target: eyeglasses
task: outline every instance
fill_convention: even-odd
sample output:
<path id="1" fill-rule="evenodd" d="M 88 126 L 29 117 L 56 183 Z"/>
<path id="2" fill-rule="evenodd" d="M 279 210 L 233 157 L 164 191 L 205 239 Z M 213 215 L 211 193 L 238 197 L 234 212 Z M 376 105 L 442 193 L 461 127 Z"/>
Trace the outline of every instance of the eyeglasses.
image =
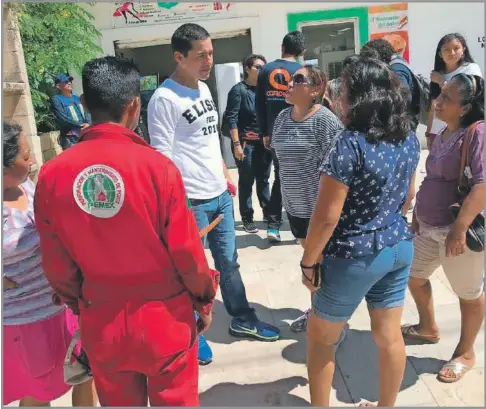
<path id="1" fill-rule="evenodd" d="M 310 80 L 303 74 L 299 73 L 300 74 L 296 74 L 292 77 L 292 81 L 294 84 L 301 85 L 312 85 Z"/>

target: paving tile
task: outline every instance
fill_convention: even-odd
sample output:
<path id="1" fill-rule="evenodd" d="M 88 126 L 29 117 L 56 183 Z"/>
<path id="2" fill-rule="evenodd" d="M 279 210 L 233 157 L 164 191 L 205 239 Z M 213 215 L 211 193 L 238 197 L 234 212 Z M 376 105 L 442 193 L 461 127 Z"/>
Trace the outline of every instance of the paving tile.
<path id="1" fill-rule="evenodd" d="M 378 359 L 377 350 L 371 335 L 371 331 L 356 330 L 351 327 L 346 338 L 341 345 L 337 352 L 336 358 L 337 364 L 340 369 L 346 384 L 354 401 L 358 403 L 363 400 L 372 402 L 376 402 L 378 398 Z M 419 377 L 411 364 L 407 362 L 403 383 L 397 401 L 397 405 L 407 405 L 420 404 L 434 401 L 434 397 Z"/>
<path id="2" fill-rule="evenodd" d="M 310 402 L 306 364 L 306 333 L 295 334 L 290 330 L 289 323 L 300 315 L 310 304 L 309 293 L 300 281 L 299 261 L 303 251 L 291 236 L 287 220 L 281 228 L 282 244 L 270 246 L 266 239 L 266 227 L 262 222 L 261 210 L 254 199 L 255 220 L 260 230 L 257 234 L 249 235 L 243 231 L 239 220 L 238 201 L 235 201 L 236 230 L 240 269 L 249 300 L 261 319 L 281 327 L 282 338 L 273 344 L 235 338 L 228 334 L 230 318 L 225 309 L 219 291 L 213 314 L 213 324 L 206 335 L 215 355 L 212 365 L 200 367 L 199 382 L 202 406 L 309 406 Z M 436 379 L 436 374 L 445 361 L 450 358 L 459 338 L 460 316 L 458 301 L 451 289 L 442 269 L 438 269 L 431 278 L 434 294 L 437 320 L 442 332 L 442 339 L 438 345 L 407 345 L 407 365 L 401 392 L 398 397 L 397 406 L 420 406 L 425 407 L 448 406 L 484 406 L 484 330 L 476 342 L 477 360 L 476 368 L 470 371 L 461 382 L 454 384 L 443 384 Z M 378 395 L 378 362 L 377 353 L 370 331 L 370 322 L 366 303 L 362 302 L 351 319 L 349 334 L 337 352 L 337 364 L 331 399 L 332 406 L 356 406 L 363 400 L 375 402 Z M 417 312 L 412 297 L 407 290 L 402 322 L 417 323 Z M 71 392 L 53 402 L 54 407 L 71 406 Z M 214 266 L 210 252 L 206 249 L 209 265 Z M 231 170 L 233 181 L 237 181 L 237 171 Z M 418 172 L 417 182 L 418 186 L 424 175 Z M 422 154 L 421 167 L 426 155 Z M 18 406 L 14 403 L 8 406 Z"/>
<path id="3" fill-rule="evenodd" d="M 481 368 L 475 368 L 466 374 L 463 379 L 456 383 L 448 384 L 439 381 L 435 375 L 426 375 L 421 378 L 433 395 L 439 406 L 452 407 L 462 406 L 471 407 L 485 407 L 484 378 L 484 370 Z"/>
<path id="4" fill-rule="evenodd" d="M 286 361 L 287 374 L 299 375 L 307 379 L 306 352 L 306 333 L 301 333 L 295 334 L 289 329 L 284 329 L 281 334 L 290 340 L 282 351 L 282 356 Z M 343 378 L 340 370 L 336 367 L 331 394 L 331 406 L 354 406 L 354 402 L 350 394 L 347 386 Z M 309 388 L 300 387 L 296 393 L 310 402 Z"/>
<path id="5" fill-rule="evenodd" d="M 407 353 L 412 364 L 419 374 L 436 374 L 445 362 L 450 359 L 459 340 L 460 332 L 460 313 L 459 306 L 454 304 L 448 304 L 436 308 L 436 319 L 441 331 L 441 339 L 438 344 L 418 345 L 412 341 L 407 343 Z M 480 332 L 475 345 L 477 363 L 476 368 L 484 368 L 484 328 Z"/>

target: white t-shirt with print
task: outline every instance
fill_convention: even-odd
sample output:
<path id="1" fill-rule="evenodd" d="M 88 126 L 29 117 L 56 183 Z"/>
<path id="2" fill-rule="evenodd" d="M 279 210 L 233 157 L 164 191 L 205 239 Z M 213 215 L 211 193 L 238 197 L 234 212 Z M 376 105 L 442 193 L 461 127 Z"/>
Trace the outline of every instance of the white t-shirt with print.
<path id="1" fill-rule="evenodd" d="M 474 75 L 482 77 L 481 69 L 478 64 L 474 63 L 469 63 L 459 67 L 454 71 L 443 75 L 445 81 L 449 81 L 456 75 L 461 74 Z M 434 117 L 431 129 L 431 134 L 438 134 L 445 126 L 446 128 L 446 123 L 438 119 L 434 114 Z"/>
<path id="2" fill-rule="evenodd" d="M 220 196 L 227 188 L 227 183 L 225 179 L 218 127 L 218 112 L 208 86 L 203 82 L 199 81 L 199 89 L 193 89 L 182 85 L 169 78 L 155 91 L 148 105 L 148 127 L 151 144 L 154 148 L 168 157 L 174 162 L 182 174 L 187 196 L 191 199 L 210 199 Z"/>

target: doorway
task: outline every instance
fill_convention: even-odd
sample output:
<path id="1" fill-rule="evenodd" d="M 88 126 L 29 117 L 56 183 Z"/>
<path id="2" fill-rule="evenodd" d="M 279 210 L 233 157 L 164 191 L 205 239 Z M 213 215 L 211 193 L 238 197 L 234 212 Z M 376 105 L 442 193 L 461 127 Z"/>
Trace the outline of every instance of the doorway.
<path id="1" fill-rule="evenodd" d="M 355 7 L 330 10 L 322 10 L 299 13 L 292 13 L 288 15 L 288 31 L 299 30 L 306 36 L 307 50 L 304 58 L 307 63 L 317 64 L 328 73 L 330 80 L 340 76 L 342 69 L 342 62 L 347 56 L 359 53 L 361 46 L 367 42 L 369 37 L 368 20 L 368 7 Z"/>
<path id="2" fill-rule="evenodd" d="M 342 68 L 342 62 L 345 58 L 358 52 L 356 45 L 357 22 L 356 19 L 314 23 L 309 23 L 300 27 L 306 39 L 307 50 L 304 56 L 305 61 L 311 63 L 315 63 L 327 73 L 330 79 L 338 78 L 341 74 Z"/>
<path id="3" fill-rule="evenodd" d="M 175 63 L 169 37 L 157 39 L 115 41 L 114 45 L 116 55 L 133 60 L 137 65 L 142 77 L 156 78 L 158 85 L 175 70 Z M 214 101 L 221 116 L 220 104 L 226 106 L 226 100 L 220 101 L 228 96 L 218 94 L 217 78 L 215 74 L 215 66 L 219 64 L 236 63 L 241 64 L 244 59 L 252 53 L 251 33 L 249 29 L 217 33 L 211 33 L 214 52 L 214 65 L 209 79 L 205 81 L 211 92 Z M 229 168 L 235 168 L 236 166 L 231 150 L 231 143 L 227 138 L 221 137 L 221 144 L 223 157 Z M 142 91 L 143 113 L 155 89 Z M 235 84 L 225 84 L 225 88 L 230 87 Z M 235 83 L 240 81 L 239 77 Z"/>

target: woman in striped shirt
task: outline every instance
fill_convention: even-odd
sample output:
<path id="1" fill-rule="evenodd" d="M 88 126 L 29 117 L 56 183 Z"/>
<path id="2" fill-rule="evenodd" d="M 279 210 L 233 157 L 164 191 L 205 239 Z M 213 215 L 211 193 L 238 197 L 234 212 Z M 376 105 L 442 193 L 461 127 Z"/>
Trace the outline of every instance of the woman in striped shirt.
<path id="1" fill-rule="evenodd" d="M 70 386 L 64 383 L 63 361 L 74 333 L 78 328 L 77 318 L 64 306 L 55 305 L 53 301 L 53 291 L 42 271 L 39 239 L 34 221 L 34 184 L 28 177 L 33 160 L 28 142 L 19 125 L 3 123 L 3 248 L 3 337 L 4 387 L 3 404 L 7 405 L 20 399 L 20 406 L 49 406 L 51 401 L 60 397 L 70 390 Z M 73 387 L 73 406 L 96 406 L 92 381 Z"/>
<path id="2" fill-rule="evenodd" d="M 286 211 L 292 233 L 304 248 L 310 219 L 317 199 L 320 174 L 319 169 L 326 154 L 332 146 L 342 127 L 341 121 L 329 110 L 316 101 L 322 101 L 327 82 L 327 76 L 320 68 L 310 65 L 306 65 L 293 74 L 285 101 L 293 106 L 282 111 L 278 116 L 275 123 L 271 143 L 280 164 L 280 175 L 283 204 Z M 305 331 L 309 310 L 305 314 L 292 323 L 291 329 L 296 332 Z"/>

